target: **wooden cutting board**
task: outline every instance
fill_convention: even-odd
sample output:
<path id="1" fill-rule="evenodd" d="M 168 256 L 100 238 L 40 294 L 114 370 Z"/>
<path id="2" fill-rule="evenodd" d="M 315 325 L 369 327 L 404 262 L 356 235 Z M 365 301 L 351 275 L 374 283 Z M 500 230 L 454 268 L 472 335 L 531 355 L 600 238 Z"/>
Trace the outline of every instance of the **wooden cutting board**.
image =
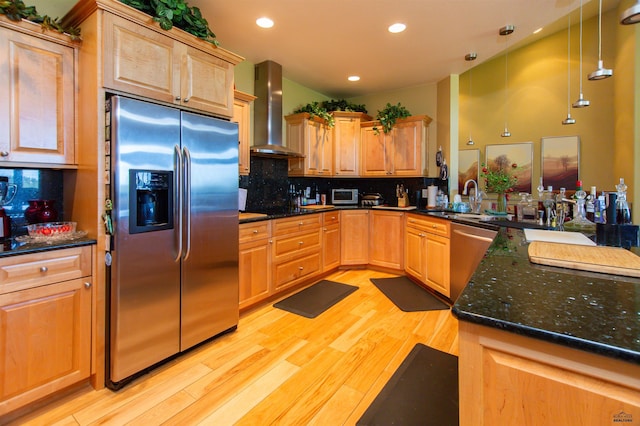
<path id="1" fill-rule="evenodd" d="M 640 256 L 622 248 L 601 246 L 591 246 L 535 241 L 528 246 L 529 259 L 532 263 L 569 268 L 573 269 L 635 277 L 640 277 Z"/>
<path id="2" fill-rule="evenodd" d="M 262 218 L 267 217 L 267 214 L 258 213 L 244 212 L 240 212 L 239 215 L 239 220 Z"/>

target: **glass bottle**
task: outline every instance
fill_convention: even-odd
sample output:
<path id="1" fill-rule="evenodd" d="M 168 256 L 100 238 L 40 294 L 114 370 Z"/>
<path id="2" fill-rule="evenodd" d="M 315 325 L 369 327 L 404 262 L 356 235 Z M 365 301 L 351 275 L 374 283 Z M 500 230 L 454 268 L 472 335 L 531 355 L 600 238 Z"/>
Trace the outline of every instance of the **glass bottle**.
<path id="1" fill-rule="evenodd" d="M 596 187 L 592 185 L 590 194 L 587 198 L 586 205 L 586 217 L 589 221 L 594 222 L 595 222 L 595 205 L 597 202 L 596 191 Z"/>
<path id="2" fill-rule="evenodd" d="M 586 202 L 587 194 L 580 186 L 580 189 L 576 191 L 574 195 L 576 204 L 575 215 L 573 219 L 568 222 L 564 222 L 564 228 L 570 230 L 574 230 L 587 231 L 595 232 L 595 223 L 589 221 L 586 217 L 586 211 L 585 206 Z"/>
<path id="3" fill-rule="evenodd" d="M 42 209 L 38 212 L 38 218 L 40 222 L 53 222 L 57 221 L 58 217 L 58 213 L 55 207 L 55 200 L 43 200 L 43 205 Z"/>
<path id="4" fill-rule="evenodd" d="M 624 178 L 620 178 L 620 183 L 616 187 L 617 192 L 616 209 L 616 224 L 631 224 L 631 217 L 630 212 L 626 198 L 627 186 L 624 182 Z"/>

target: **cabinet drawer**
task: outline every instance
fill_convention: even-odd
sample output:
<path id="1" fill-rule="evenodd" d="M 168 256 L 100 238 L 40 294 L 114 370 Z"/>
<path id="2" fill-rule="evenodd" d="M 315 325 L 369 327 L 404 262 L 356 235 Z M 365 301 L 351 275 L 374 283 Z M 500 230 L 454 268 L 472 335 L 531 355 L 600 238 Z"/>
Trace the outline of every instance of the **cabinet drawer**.
<path id="1" fill-rule="evenodd" d="M 450 223 L 447 219 L 431 218 L 421 217 L 413 215 L 407 215 L 407 227 L 411 227 L 419 229 L 433 234 L 440 235 L 446 237 L 450 237 Z"/>
<path id="2" fill-rule="evenodd" d="M 298 232 L 318 229 L 321 225 L 322 215 L 318 214 L 308 214 L 310 215 L 299 216 L 288 218 L 274 220 L 273 236 L 280 236 Z"/>
<path id="3" fill-rule="evenodd" d="M 328 226 L 335 224 L 339 224 L 340 222 L 339 217 L 340 219 L 340 215 L 338 211 L 334 211 L 336 212 L 329 212 L 323 213 L 323 224 L 325 227 Z"/>
<path id="4" fill-rule="evenodd" d="M 240 224 L 239 231 L 239 242 L 242 243 L 267 238 L 271 236 L 271 221 L 263 221 L 259 222 Z"/>
<path id="5" fill-rule="evenodd" d="M 288 237 L 279 237 L 274 240 L 273 251 L 274 260 L 278 260 L 292 255 L 305 253 L 311 250 L 319 250 L 321 242 L 321 233 L 319 229 L 315 231 Z"/>
<path id="6" fill-rule="evenodd" d="M 321 257 L 319 251 L 308 255 L 274 265 L 274 283 L 276 290 L 277 290 L 283 287 L 293 285 L 299 281 L 312 275 L 320 272 L 321 266 Z"/>
<path id="7" fill-rule="evenodd" d="M 85 246 L 9 257 L 0 259 L 0 294 L 19 290 L 83 277 L 91 275 L 91 246 Z"/>

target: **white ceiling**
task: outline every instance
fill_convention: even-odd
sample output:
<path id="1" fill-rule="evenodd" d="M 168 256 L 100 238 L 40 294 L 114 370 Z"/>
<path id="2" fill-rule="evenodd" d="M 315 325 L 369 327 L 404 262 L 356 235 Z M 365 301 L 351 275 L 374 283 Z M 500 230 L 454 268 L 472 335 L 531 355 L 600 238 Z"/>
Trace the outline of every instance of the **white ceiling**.
<path id="1" fill-rule="evenodd" d="M 437 82 L 451 74 L 458 74 L 498 54 L 504 50 L 551 34 L 566 27 L 566 15 L 572 11 L 577 23 L 580 0 L 325 0 L 314 2 L 295 0 L 188 0 L 189 5 L 199 7 L 222 47 L 244 57 L 253 64 L 272 59 L 282 65 L 284 77 L 331 97 L 343 98 Z M 584 0 L 583 13 L 585 19 L 597 15 L 599 0 Z M 257 27 L 254 20 L 266 15 L 275 21 L 275 26 L 268 30 Z M 399 34 L 387 33 L 387 27 L 394 22 L 405 22 L 408 30 Z M 506 37 L 498 36 L 499 29 L 508 24 L 516 25 L 516 32 Z M 463 59 L 468 52 L 477 52 L 479 58 L 471 64 Z M 620 0 L 604 0 L 603 11 L 616 6 Z M 361 80 L 355 83 L 346 81 L 351 74 L 361 75 Z M 531 35 L 538 27 L 546 27 L 538 36 Z"/>

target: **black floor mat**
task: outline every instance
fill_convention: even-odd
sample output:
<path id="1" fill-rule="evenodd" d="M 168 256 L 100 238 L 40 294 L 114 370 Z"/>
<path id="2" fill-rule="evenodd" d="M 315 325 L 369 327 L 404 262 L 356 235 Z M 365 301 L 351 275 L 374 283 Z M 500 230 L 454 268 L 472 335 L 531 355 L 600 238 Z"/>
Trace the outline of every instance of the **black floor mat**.
<path id="1" fill-rule="evenodd" d="M 372 283 L 381 291 L 401 310 L 407 312 L 438 310 L 450 309 L 449 306 L 428 291 L 418 285 L 404 276 L 389 278 L 371 278 Z"/>
<path id="2" fill-rule="evenodd" d="M 357 423 L 362 426 L 385 425 L 416 425 L 453 426 L 459 424 L 458 363 L 458 357 L 431 348 L 422 344 L 417 344 L 405 359 Z"/>
<path id="3" fill-rule="evenodd" d="M 323 280 L 293 295 L 274 304 L 273 306 L 308 318 L 314 318 L 350 294 L 358 289 L 358 287 L 326 280 Z"/>

